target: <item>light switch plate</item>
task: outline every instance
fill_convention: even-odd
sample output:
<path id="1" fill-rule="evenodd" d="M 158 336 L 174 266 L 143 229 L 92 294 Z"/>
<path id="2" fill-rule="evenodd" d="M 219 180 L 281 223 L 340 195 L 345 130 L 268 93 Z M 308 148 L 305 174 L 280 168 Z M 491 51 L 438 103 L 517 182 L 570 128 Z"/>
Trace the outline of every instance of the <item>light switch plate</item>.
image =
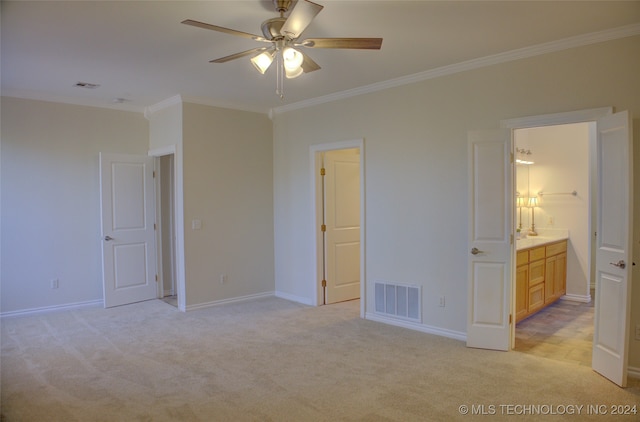
<path id="1" fill-rule="evenodd" d="M 195 230 L 201 230 L 202 228 L 202 224 L 201 220 L 197 219 L 193 219 L 195 220 L 192 220 L 192 229 Z"/>

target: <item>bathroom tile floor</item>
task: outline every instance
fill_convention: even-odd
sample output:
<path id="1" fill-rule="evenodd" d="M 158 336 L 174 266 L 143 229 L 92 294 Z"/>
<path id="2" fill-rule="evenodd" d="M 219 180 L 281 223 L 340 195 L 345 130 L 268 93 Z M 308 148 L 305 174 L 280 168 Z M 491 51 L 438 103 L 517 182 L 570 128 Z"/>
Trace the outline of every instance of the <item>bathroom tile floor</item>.
<path id="1" fill-rule="evenodd" d="M 515 350 L 521 352 L 567 362 L 573 362 L 580 365 L 591 366 L 592 346 L 594 327 L 594 301 L 583 303 L 566 300 L 558 300 L 558 301 L 528 318 L 516 324 L 516 333 Z"/>

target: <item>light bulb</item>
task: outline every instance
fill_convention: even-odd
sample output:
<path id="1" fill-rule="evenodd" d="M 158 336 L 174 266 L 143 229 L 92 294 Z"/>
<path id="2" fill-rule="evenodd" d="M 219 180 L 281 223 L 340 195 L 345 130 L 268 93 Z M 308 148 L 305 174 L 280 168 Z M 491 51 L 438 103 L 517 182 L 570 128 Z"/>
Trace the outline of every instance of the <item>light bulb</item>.
<path id="1" fill-rule="evenodd" d="M 286 77 L 290 79 L 299 76 L 303 73 L 303 69 L 301 68 L 304 58 L 302 53 L 290 47 L 286 47 L 282 53 L 283 61 Z"/>

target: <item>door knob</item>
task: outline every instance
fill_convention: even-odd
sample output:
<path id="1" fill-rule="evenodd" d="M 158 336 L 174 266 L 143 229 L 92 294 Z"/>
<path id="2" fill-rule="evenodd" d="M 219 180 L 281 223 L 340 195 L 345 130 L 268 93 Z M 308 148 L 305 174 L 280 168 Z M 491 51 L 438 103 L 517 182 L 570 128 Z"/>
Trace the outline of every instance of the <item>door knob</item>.
<path id="1" fill-rule="evenodd" d="M 616 263 L 612 262 L 609 263 L 612 265 L 620 268 L 623 269 L 626 267 L 624 260 L 620 260 Z"/>
<path id="2" fill-rule="evenodd" d="M 105 242 L 106 241 L 110 241 L 114 239 L 113 238 L 107 235 L 107 236 L 104 237 Z"/>
<path id="3" fill-rule="evenodd" d="M 474 246 L 471 250 L 471 254 L 476 255 L 482 253 L 483 253 L 485 252 L 478 249 L 475 247 Z"/>

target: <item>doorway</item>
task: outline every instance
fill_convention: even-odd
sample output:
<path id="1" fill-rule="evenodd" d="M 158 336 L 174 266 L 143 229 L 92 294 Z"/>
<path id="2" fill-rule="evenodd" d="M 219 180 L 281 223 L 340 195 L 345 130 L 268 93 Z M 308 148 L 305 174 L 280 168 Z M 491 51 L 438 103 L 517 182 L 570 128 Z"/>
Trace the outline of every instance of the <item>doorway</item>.
<path id="1" fill-rule="evenodd" d="M 357 140 L 313 146 L 310 151 L 312 163 L 313 201 L 316 267 L 314 280 L 315 304 L 322 305 L 356 299 L 360 299 L 361 316 L 364 316 L 365 302 L 364 257 L 364 180 L 363 140 Z"/>
<path id="2" fill-rule="evenodd" d="M 632 126 L 629 111 L 613 112 L 612 107 L 516 119 L 500 122 L 503 128 L 514 130 L 521 128 L 587 122 L 594 122 L 592 139 L 596 139 L 592 157 L 596 163 L 591 165 L 592 186 L 598 198 L 592 208 L 594 219 L 592 250 L 593 262 L 591 274 L 595 284 L 594 325 L 592 356 L 592 369 L 622 387 L 626 386 L 627 378 L 629 337 L 630 328 L 631 270 L 629 264 L 631 260 L 631 245 L 633 197 L 632 176 Z M 505 288 L 514 292 L 515 268 L 513 268 L 512 284 Z M 513 342 L 516 327 L 510 323 L 510 336 Z M 513 313 L 515 298 L 513 294 L 509 311 Z M 515 207 L 511 205 L 511 211 L 515 216 Z M 511 188 L 511 196 L 515 195 L 515 189 Z M 513 140 L 511 136 L 511 147 L 513 152 Z"/>
<path id="3" fill-rule="evenodd" d="M 565 284 L 561 301 L 552 293 L 549 297 L 545 294 L 543 308 L 529 314 L 526 310 L 530 296 L 521 280 L 515 284 L 517 300 L 524 301 L 525 308 L 517 308 L 516 317 L 515 350 L 565 361 L 572 361 L 590 366 L 593 335 L 593 304 L 590 289 L 593 285 L 591 235 L 595 223 L 590 218 L 596 214 L 591 212 L 596 195 L 592 193 L 590 174 L 594 173 L 592 155 L 595 145 L 595 123 L 578 123 L 517 129 L 513 131 L 514 146 L 516 152 L 515 181 L 517 208 L 516 225 L 517 233 L 515 245 L 519 256 L 534 249 L 528 246 L 532 239 L 543 242 L 547 239 L 568 237 L 566 252 L 559 256 L 563 261 Z M 551 275 L 542 281 L 545 287 L 544 292 L 550 292 L 546 283 L 553 282 L 554 258 L 534 262 L 542 265 L 542 275 Z M 517 274 L 525 274 L 527 264 L 517 266 Z M 529 198 L 535 198 L 537 207 L 531 208 Z M 517 316 L 523 312 L 527 315 L 523 320 Z M 537 236 L 527 237 L 532 230 Z"/>
<path id="4" fill-rule="evenodd" d="M 159 239 L 158 243 L 160 278 L 159 295 L 165 302 L 177 307 L 176 262 L 176 255 L 175 216 L 174 207 L 175 201 L 174 154 L 170 154 L 158 157 L 157 161 L 159 194 L 157 199 L 159 216 L 158 221 L 160 226 L 158 235 Z"/>

